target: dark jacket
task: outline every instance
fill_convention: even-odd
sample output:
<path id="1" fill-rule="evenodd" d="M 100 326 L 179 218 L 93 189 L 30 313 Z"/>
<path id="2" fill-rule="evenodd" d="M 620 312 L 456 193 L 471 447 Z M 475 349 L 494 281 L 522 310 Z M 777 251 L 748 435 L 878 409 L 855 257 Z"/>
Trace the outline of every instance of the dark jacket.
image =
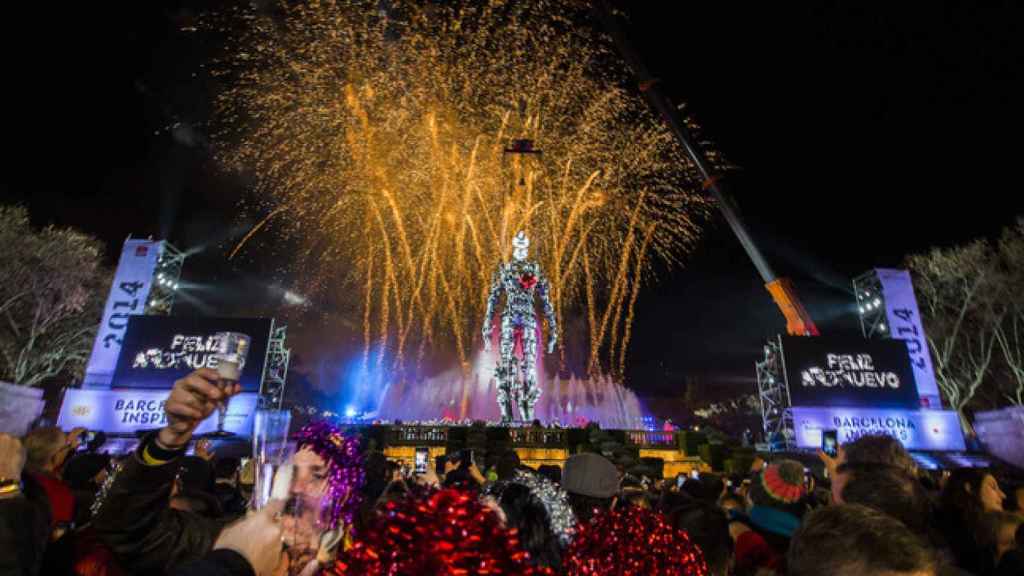
<path id="1" fill-rule="evenodd" d="M 239 488 L 228 484 L 219 483 L 215 485 L 214 494 L 219 501 L 224 514 L 227 518 L 236 518 L 244 516 L 247 510 L 248 503 L 242 494 Z"/>
<path id="2" fill-rule="evenodd" d="M 996 568 L 991 572 L 992 576 L 1018 576 L 1024 573 L 1024 543 L 1018 542 L 1018 547 L 1005 553 Z"/>
<path id="3" fill-rule="evenodd" d="M 201 559 L 184 564 L 174 571 L 174 576 L 255 576 L 253 569 L 247 560 L 239 554 L 231 550 L 219 549 L 211 552 Z"/>
<path id="4" fill-rule="evenodd" d="M 4 576 L 34 576 L 40 573 L 44 554 L 50 535 L 51 516 L 44 491 L 27 475 L 23 475 L 23 493 L 16 496 L 0 499 L 0 573 Z"/>
<path id="5" fill-rule="evenodd" d="M 199 559 L 209 552 L 225 522 L 204 518 L 194 513 L 170 509 L 169 502 L 172 486 L 184 452 L 167 453 L 159 450 L 161 459 L 170 461 L 161 465 L 148 465 L 143 463 L 142 452 L 155 439 L 152 435 L 143 440 L 137 452 L 124 460 L 99 496 L 100 503 L 93 519 L 92 526 L 98 538 L 110 548 L 127 571 L 148 576 L 167 574 L 185 562 Z"/>

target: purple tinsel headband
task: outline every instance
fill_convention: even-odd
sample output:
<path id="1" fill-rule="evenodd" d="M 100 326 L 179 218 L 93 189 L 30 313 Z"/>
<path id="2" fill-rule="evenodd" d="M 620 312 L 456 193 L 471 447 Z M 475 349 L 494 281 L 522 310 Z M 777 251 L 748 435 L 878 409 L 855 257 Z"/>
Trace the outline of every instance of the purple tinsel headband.
<path id="1" fill-rule="evenodd" d="M 346 525 L 351 525 L 353 517 L 359 506 L 361 488 L 364 482 L 364 472 L 357 438 L 345 436 L 337 426 L 325 421 L 319 421 L 304 426 L 295 436 L 298 448 L 309 447 L 312 451 L 325 460 L 328 466 L 328 486 L 325 496 L 324 505 L 328 523 L 331 529 L 337 528 L 340 521 L 344 521 Z"/>

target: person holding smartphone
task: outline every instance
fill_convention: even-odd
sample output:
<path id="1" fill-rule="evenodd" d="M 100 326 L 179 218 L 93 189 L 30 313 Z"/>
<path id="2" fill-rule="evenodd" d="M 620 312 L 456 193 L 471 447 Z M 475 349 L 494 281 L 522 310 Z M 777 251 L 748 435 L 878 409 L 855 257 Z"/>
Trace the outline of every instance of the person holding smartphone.
<path id="1" fill-rule="evenodd" d="M 822 433 L 822 451 L 827 455 L 834 458 L 838 457 L 838 431 L 833 429 L 829 430 L 824 430 Z"/>
<path id="2" fill-rule="evenodd" d="M 421 475 L 427 472 L 429 461 L 429 449 L 426 447 L 417 447 L 415 451 L 413 474 L 417 475 Z"/>
<path id="3" fill-rule="evenodd" d="M 465 449 L 448 456 L 445 462 L 445 477 L 443 483 L 445 487 L 459 487 L 466 488 L 479 487 L 486 483 L 486 479 L 475 463 L 473 449 Z"/>

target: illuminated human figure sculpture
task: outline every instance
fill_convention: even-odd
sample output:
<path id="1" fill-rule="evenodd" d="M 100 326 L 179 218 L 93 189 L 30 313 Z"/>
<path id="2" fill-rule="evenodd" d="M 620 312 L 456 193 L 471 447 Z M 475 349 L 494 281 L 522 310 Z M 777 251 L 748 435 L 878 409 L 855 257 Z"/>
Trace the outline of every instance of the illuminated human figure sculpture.
<path id="1" fill-rule="evenodd" d="M 513 404 L 517 402 L 521 421 L 534 420 L 534 407 L 540 395 L 536 374 L 539 326 L 534 304 L 534 293 L 538 294 L 548 321 L 550 335 L 547 349 L 549 354 L 554 351 L 558 336 L 555 314 L 549 296 L 549 286 L 536 261 L 528 259 L 529 238 L 521 230 L 513 239 L 513 256 L 511 261 L 500 264 L 493 277 L 484 320 L 483 335 L 485 350 L 490 351 L 491 322 L 503 290 L 506 295 L 506 304 L 501 316 L 500 348 L 495 373 L 497 397 L 503 423 L 513 420 Z"/>

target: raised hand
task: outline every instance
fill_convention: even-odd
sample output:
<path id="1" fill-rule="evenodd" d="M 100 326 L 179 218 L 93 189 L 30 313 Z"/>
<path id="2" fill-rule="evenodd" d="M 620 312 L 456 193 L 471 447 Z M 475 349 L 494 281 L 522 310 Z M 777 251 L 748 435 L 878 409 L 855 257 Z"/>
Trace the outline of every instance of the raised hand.
<path id="1" fill-rule="evenodd" d="M 83 427 L 76 427 L 67 433 L 67 443 L 73 450 L 77 450 L 81 444 L 82 436 L 88 431 Z"/>
<path id="2" fill-rule="evenodd" d="M 838 472 L 838 468 L 845 460 L 845 452 L 841 445 L 838 449 L 837 456 L 833 458 L 819 449 L 816 454 L 823 463 L 828 474 L 827 477 L 831 479 L 835 479 Z"/>
<path id="3" fill-rule="evenodd" d="M 238 383 L 228 388 L 221 388 L 216 384 L 220 378 L 216 370 L 202 367 L 176 382 L 164 406 L 165 413 L 167 417 L 167 425 L 159 431 L 158 441 L 169 448 L 185 447 L 197 426 L 215 411 L 219 404 L 241 391 Z"/>
<path id="4" fill-rule="evenodd" d="M 482 485 L 486 484 L 486 479 L 481 472 L 477 466 L 475 462 L 472 462 L 468 470 L 471 477 L 477 484 Z"/>
<path id="5" fill-rule="evenodd" d="M 215 455 L 215 451 L 212 450 L 212 444 L 209 440 L 204 438 L 197 442 L 195 448 L 195 455 L 200 458 L 208 462 L 212 460 Z"/>

